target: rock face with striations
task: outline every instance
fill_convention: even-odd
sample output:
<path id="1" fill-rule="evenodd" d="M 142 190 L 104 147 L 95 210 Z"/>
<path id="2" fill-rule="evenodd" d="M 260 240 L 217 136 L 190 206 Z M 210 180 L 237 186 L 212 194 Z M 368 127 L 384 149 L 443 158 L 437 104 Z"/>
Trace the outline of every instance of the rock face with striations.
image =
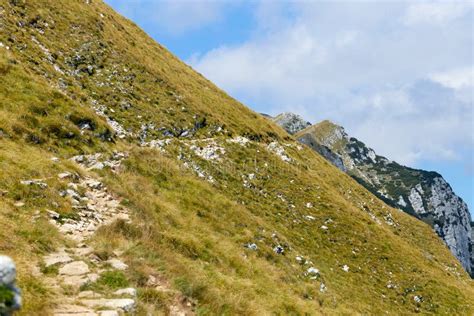
<path id="1" fill-rule="evenodd" d="M 296 135 L 297 139 L 319 153 L 342 171 L 346 172 L 361 184 L 391 206 L 397 207 L 429 224 L 444 241 L 451 251 L 459 260 L 468 273 L 474 276 L 474 254 L 471 233 L 471 220 L 469 211 L 465 202 L 455 194 L 450 186 L 440 174 L 406 167 L 376 154 L 373 150 L 357 139 L 349 136 L 342 127 L 328 121 L 324 121 L 300 131 Z"/>

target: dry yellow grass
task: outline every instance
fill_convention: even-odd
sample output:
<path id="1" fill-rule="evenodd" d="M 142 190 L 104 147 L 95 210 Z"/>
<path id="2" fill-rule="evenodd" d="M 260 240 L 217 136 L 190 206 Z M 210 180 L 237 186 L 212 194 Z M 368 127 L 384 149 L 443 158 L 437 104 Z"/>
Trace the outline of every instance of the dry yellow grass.
<path id="1" fill-rule="evenodd" d="M 25 294 L 25 316 L 35 311 L 47 313 L 54 301 L 40 277 L 34 277 L 31 269 L 42 255 L 66 243 L 47 222 L 45 214 L 36 223 L 31 220 L 36 211 L 52 207 L 65 215 L 72 212 L 68 201 L 57 194 L 64 184 L 56 179 L 57 172 L 76 169 L 66 158 L 81 152 L 109 152 L 115 149 L 128 151 L 130 155 L 119 174 L 104 170 L 96 173 L 133 213 L 132 224 L 116 223 L 101 229 L 93 239 L 97 250 L 105 258 L 112 247 L 122 249 L 130 267 L 125 276 L 130 284 L 139 289 L 139 314 L 150 308 L 157 313 L 165 313 L 170 298 L 146 287 L 146 280 L 151 273 L 161 276 L 177 290 L 195 301 L 199 314 L 247 315 L 362 314 L 472 314 L 474 291 L 472 281 L 428 226 L 384 204 L 346 175 L 307 148 L 298 149 L 298 144 L 278 127 L 238 103 L 153 41 L 133 24 L 118 15 L 100 1 L 87 5 L 82 1 L 2 1 L 3 13 L 0 41 L 13 47 L 10 51 L 0 50 L 0 132 L 0 190 L 9 191 L 0 198 L 0 250 L 14 257 L 19 263 L 20 284 Z M 198 118 L 206 118 L 206 124 L 192 136 L 206 146 L 203 138 L 210 137 L 226 150 L 219 162 L 206 161 L 196 156 L 190 148 L 191 137 L 174 138 L 165 151 L 139 147 L 136 137 L 108 139 L 106 121 L 91 110 L 92 99 L 107 107 L 108 114 L 136 135 L 143 123 L 153 123 L 160 129 L 151 130 L 145 140 L 163 137 L 163 130 L 179 131 L 192 128 Z M 287 164 L 266 149 L 269 141 L 279 141 L 293 161 Z M 210 184 L 183 166 L 178 156 L 188 159 L 216 181 Z M 20 186 L 19 180 L 46 177 L 49 188 L 41 190 Z M 246 146 L 226 142 L 235 135 L 244 135 L 254 140 Z M 79 130 L 78 123 L 85 119 L 95 123 L 95 130 Z M 320 269 L 320 277 L 314 280 L 305 274 L 310 266 Z M 303 256 L 313 263 L 300 266 L 295 256 Z M 92 286 L 101 291 L 108 291 L 106 281 Z M 34 36 L 50 53 L 52 61 L 41 47 L 30 39 Z M 76 52 L 85 62 L 71 66 Z M 284 255 L 276 254 L 273 247 L 284 246 Z M 257 243 L 257 251 L 245 248 L 246 243 Z M 96 67 L 92 75 L 85 70 L 88 64 Z M 54 155 L 63 159 L 59 164 L 49 160 Z M 13 206 L 19 199 L 26 203 L 22 208 Z M 415 294 L 423 297 L 423 303 L 414 302 Z M 388 216 L 392 217 L 395 225 L 386 224 Z M 320 292 L 321 283 L 325 284 L 327 292 Z M 349 265 L 349 273 L 342 270 L 344 265 Z M 250 185 L 244 187 L 243 176 Z M 54 63 L 63 73 L 54 70 Z M 387 288 L 390 281 L 396 288 Z"/>

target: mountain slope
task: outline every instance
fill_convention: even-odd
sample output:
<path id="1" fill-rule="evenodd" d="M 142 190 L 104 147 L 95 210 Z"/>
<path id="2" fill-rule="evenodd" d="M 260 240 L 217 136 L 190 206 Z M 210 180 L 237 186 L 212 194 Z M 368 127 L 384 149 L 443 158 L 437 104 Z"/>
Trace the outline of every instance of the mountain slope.
<path id="1" fill-rule="evenodd" d="M 443 313 L 448 314 L 472 314 L 473 283 L 453 256 L 427 225 L 390 207 L 308 148 L 302 147 L 283 130 L 226 95 L 100 1 L 0 1 L 0 8 L 0 171 L 0 251 L 16 259 L 25 305 L 20 314 L 71 314 L 82 308 L 92 314 L 119 298 L 122 311 L 133 305 L 137 315 L 183 313 L 260 315 L 265 314 Z M 115 292 L 124 286 L 137 289 L 136 297 L 126 298 Z"/>
<path id="2" fill-rule="evenodd" d="M 474 264 L 471 260 L 472 253 L 471 238 L 470 214 L 466 204 L 455 194 L 447 182 L 438 173 L 408 168 L 375 154 L 373 150 L 358 140 L 347 135 L 343 128 L 328 121 L 324 121 L 299 132 L 296 136 L 301 142 L 308 145 L 325 157 L 341 170 L 345 171 L 381 199 L 393 207 L 397 207 L 429 224 L 446 243 L 453 254 L 457 257 L 468 272 L 472 271 Z"/>

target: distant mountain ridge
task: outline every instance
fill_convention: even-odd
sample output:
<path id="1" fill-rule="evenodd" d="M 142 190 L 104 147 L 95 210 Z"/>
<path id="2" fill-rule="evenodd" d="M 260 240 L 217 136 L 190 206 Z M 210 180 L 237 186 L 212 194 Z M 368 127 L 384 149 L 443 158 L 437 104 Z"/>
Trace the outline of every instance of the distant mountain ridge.
<path id="1" fill-rule="evenodd" d="M 357 139 L 349 136 L 342 127 L 328 121 L 324 121 L 317 124 L 304 128 L 295 129 L 295 124 L 288 132 L 295 135 L 298 140 L 312 148 L 341 170 L 349 174 L 361 184 L 389 205 L 399 208 L 429 224 L 444 241 L 453 254 L 457 257 L 465 269 L 473 276 L 474 266 L 474 256 L 470 213 L 465 202 L 453 192 L 451 187 L 439 173 L 409 168 L 378 155 L 373 150 Z M 276 117 L 274 121 L 286 129 L 288 125 L 283 125 L 277 117 L 298 117 L 285 113 Z"/>

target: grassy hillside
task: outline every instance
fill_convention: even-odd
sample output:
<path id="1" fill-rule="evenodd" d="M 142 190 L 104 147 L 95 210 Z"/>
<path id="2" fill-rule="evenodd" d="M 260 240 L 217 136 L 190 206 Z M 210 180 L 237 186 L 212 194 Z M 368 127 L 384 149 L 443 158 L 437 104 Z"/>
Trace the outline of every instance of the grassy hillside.
<path id="1" fill-rule="evenodd" d="M 297 139 L 325 157 L 340 169 L 346 172 L 375 195 L 389 205 L 398 208 L 430 225 L 444 241 L 454 255 L 458 258 L 465 269 L 472 275 L 472 246 L 470 226 L 471 218 L 467 205 L 461 198 L 456 195 L 451 187 L 441 175 L 436 172 L 410 168 L 397 163 L 377 154 L 358 139 L 348 136 L 342 127 L 328 121 L 324 121 L 301 131 L 296 135 Z"/>
<path id="2" fill-rule="evenodd" d="M 473 314 L 473 283 L 447 249 L 427 225 L 386 205 L 310 149 L 302 147 L 281 129 L 231 98 L 147 36 L 132 23 L 122 18 L 100 1 L 0 1 L 0 6 L 0 175 L 0 252 L 12 256 L 19 265 L 19 285 L 23 289 L 25 305 L 20 315 L 47 315 L 65 298 L 89 288 L 106 295 L 118 283 L 138 288 L 137 314 L 168 314 L 174 299 L 169 293 L 149 284 L 150 275 L 157 278 L 191 302 L 197 314 L 289 315 L 320 314 Z M 90 242 L 99 261 L 105 261 L 119 250 L 129 267 L 120 278 L 103 277 L 81 289 L 51 287 L 48 278 L 57 278 L 57 271 L 44 269 L 43 256 L 63 247 L 74 248 L 74 242 L 63 236 L 49 220 L 47 210 L 54 210 L 64 219 L 78 217 L 70 200 L 58 193 L 68 187 L 68 181 L 58 179 L 57 174 L 64 171 L 101 180 L 131 213 L 131 223 L 118 221 L 98 229 Z M 129 153 L 119 169 L 85 170 L 68 159 L 74 155 L 88 153 L 111 154 L 115 150 Z M 26 179 L 42 179 L 48 187 L 21 184 Z"/>

